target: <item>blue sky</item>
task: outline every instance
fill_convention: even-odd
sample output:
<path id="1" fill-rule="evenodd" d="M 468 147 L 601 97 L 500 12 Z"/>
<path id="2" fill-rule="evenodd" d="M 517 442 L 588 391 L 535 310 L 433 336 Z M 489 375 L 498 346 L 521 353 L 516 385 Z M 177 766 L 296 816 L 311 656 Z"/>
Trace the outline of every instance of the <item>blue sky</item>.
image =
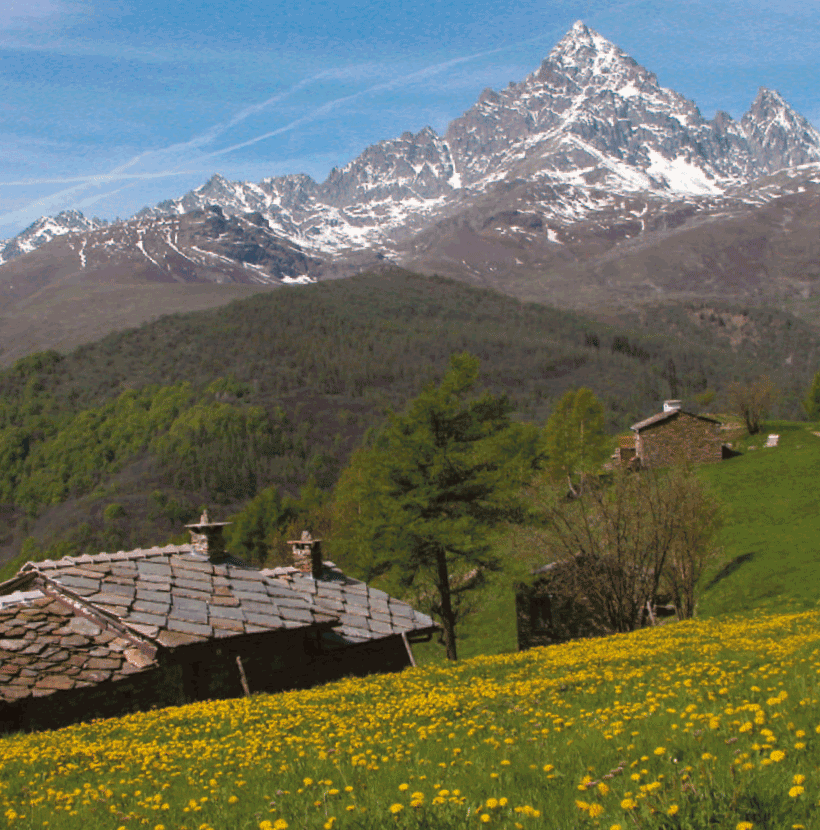
<path id="1" fill-rule="evenodd" d="M 578 18 L 657 74 L 660 82 L 694 100 L 707 118 L 722 108 L 738 119 L 750 105 L 760 85 L 778 90 L 794 108 L 820 127 L 820 100 L 817 95 L 820 60 L 820 4 L 815 0 L 635 2 L 464 0 L 344 0 L 249 0 L 206 3 L 201 0 L 4 0 L 0 9 L 0 239 L 16 234 L 37 217 L 72 207 L 103 218 L 128 217 L 143 206 L 184 194 L 217 172 L 237 181 L 303 171 L 322 181 L 332 167 L 344 165 L 370 144 L 430 125 L 439 131 L 472 105 L 484 87 L 500 88 L 531 73 Z"/>

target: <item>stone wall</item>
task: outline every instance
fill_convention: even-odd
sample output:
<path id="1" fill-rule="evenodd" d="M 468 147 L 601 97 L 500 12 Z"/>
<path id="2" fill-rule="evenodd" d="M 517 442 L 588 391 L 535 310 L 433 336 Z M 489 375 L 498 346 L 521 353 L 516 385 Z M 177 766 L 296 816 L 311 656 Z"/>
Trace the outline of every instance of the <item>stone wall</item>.
<path id="1" fill-rule="evenodd" d="M 531 584 L 519 583 L 516 587 L 516 608 L 518 649 L 523 650 L 537 646 L 549 645 L 585 637 L 600 636 L 611 633 L 600 621 L 601 615 L 584 600 L 564 595 L 557 591 L 549 579 L 539 579 Z"/>
<path id="2" fill-rule="evenodd" d="M 187 646 L 159 654 L 159 666 L 115 682 L 104 682 L 78 689 L 56 691 L 46 696 L 25 698 L 13 703 L 0 703 L 0 732 L 61 728 L 72 723 L 120 715 L 201 700 L 239 697 L 245 693 L 242 681 L 243 670 L 249 692 L 273 692 L 313 686 L 351 675 L 362 676 L 373 673 L 400 670 L 410 665 L 410 659 L 400 635 L 328 651 L 322 648 L 317 631 L 296 630 L 268 632 Z M 241 658 L 241 671 L 236 657 Z"/>
<path id="3" fill-rule="evenodd" d="M 684 462 L 701 463 L 721 461 L 722 457 L 720 430 L 720 424 L 681 411 L 667 419 L 643 428 L 636 436 L 636 449 L 642 468 L 661 467 Z"/>

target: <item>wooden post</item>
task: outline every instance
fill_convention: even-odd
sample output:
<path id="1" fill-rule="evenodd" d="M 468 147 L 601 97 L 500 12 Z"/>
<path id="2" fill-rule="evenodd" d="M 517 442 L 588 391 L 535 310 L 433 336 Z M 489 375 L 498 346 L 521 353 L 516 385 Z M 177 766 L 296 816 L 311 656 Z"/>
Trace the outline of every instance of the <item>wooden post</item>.
<path id="1" fill-rule="evenodd" d="M 401 637 L 403 642 L 406 650 L 412 667 L 416 667 L 416 663 L 412 652 L 410 644 L 404 631 L 401 631 Z"/>
<path id="2" fill-rule="evenodd" d="M 250 697 L 250 692 L 248 684 L 241 657 L 240 655 L 236 655 L 236 662 L 239 670 L 241 682 L 245 697 Z"/>

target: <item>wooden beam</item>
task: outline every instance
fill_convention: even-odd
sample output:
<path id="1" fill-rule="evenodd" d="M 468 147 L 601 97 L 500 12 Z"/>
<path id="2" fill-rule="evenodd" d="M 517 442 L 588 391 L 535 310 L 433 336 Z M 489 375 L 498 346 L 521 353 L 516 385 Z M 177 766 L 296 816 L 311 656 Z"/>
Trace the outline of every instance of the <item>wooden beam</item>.
<path id="1" fill-rule="evenodd" d="M 242 660 L 240 655 L 236 655 L 236 662 L 239 670 L 241 683 L 245 696 L 248 697 L 250 696 L 250 692 Z"/>
<path id="2" fill-rule="evenodd" d="M 401 631 L 401 637 L 403 642 L 406 650 L 412 667 L 416 667 L 416 663 L 412 652 L 410 644 L 404 631 Z"/>

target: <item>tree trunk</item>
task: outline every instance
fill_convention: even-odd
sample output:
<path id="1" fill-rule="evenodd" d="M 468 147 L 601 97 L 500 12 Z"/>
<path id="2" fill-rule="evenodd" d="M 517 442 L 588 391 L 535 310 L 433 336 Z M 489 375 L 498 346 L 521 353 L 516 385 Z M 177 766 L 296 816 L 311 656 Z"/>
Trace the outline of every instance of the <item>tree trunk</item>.
<path id="1" fill-rule="evenodd" d="M 456 621 L 453 610 L 446 556 L 444 550 L 439 550 L 436 555 L 437 561 L 437 579 L 440 598 L 441 616 L 444 632 L 444 638 L 447 658 L 453 661 L 457 660 L 455 626 Z"/>

